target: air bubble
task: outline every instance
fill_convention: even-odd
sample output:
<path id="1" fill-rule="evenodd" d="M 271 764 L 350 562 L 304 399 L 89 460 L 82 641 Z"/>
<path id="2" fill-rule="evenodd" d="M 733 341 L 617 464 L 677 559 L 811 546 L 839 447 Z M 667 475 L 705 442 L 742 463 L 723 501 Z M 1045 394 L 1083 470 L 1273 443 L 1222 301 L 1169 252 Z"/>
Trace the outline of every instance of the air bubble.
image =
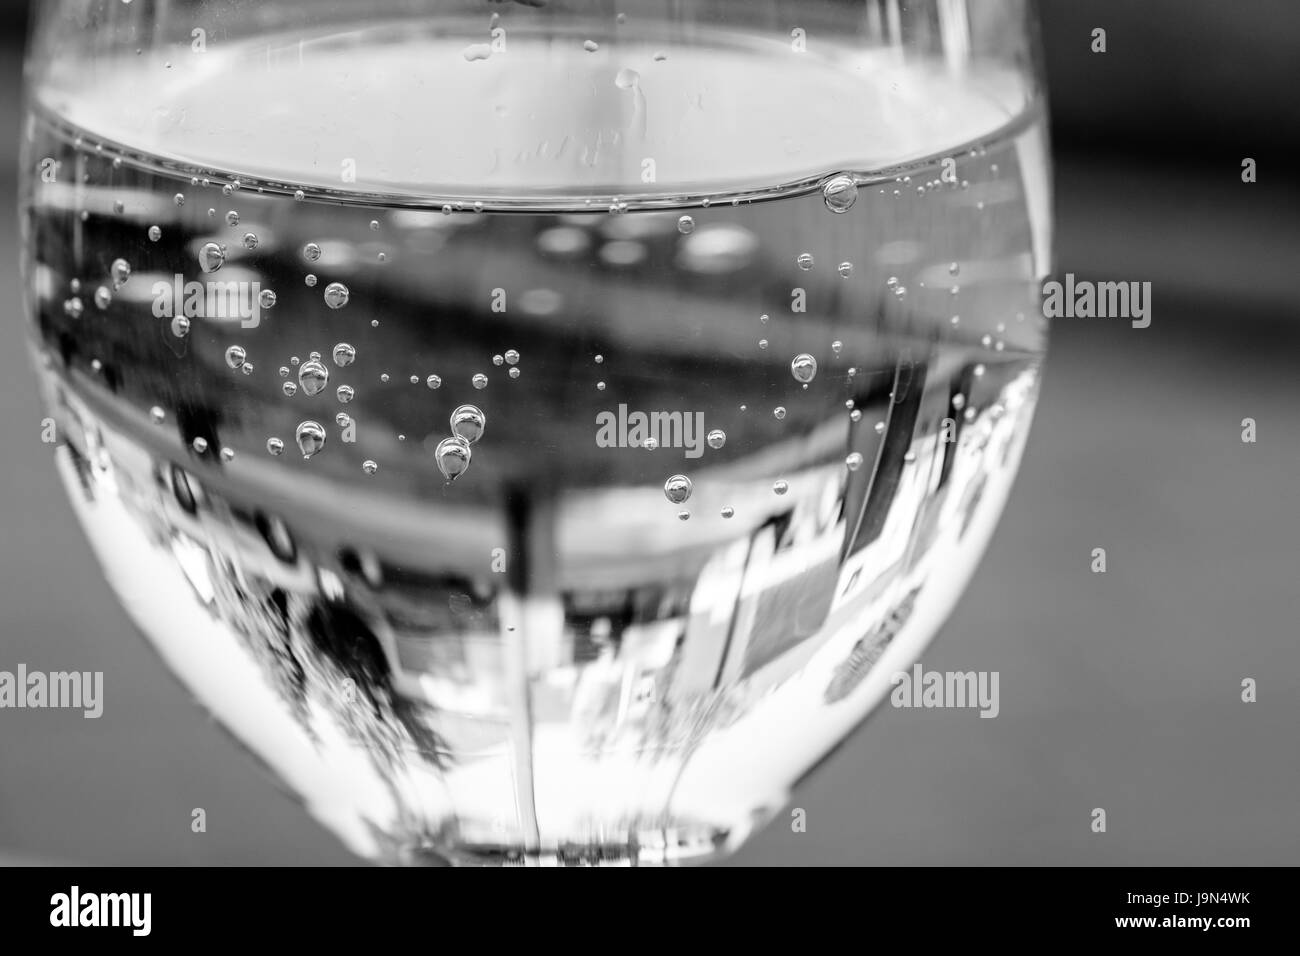
<path id="1" fill-rule="evenodd" d="M 176 193 L 173 197 L 173 202 L 178 206 L 183 206 L 186 200 L 185 196 L 181 193 Z"/>
<path id="2" fill-rule="evenodd" d="M 112 298 L 112 292 L 105 286 L 99 286 L 94 295 L 94 300 L 97 307 L 102 310 L 107 308 L 111 304 Z"/>
<path id="3" fill-rule="evenodd" d="M 844 344 L 839 340 L 832 341 L 831 347 L 833 354 L 837 356 L 841 353 Z"/>
<path id="4" fill-rule="evenodd" d="M 73 318 L 79 318 L 83 313 L 84 309 L 84 305 L 79 297 L 75 296 L 65 300 L 63 308 L 66 315 Z"/>
<path id="5" fill-rule="evenodd" d="M 323 448 L 327 439 L 326 430 L 317 422 L 309 420 L 301 423 L 297 426 L 295 437 L 299 449 L 305 459 L 309 459 Z"/>
<path id="6" fill-rule="evenodd" d="M 780 495 L 784 495 L 788 492 L 789 488 L 788 482 L 782 479 L 774 482 L 772 487 L 775 494 Z"/>
<path id="7" fill-rule="evenodd" d="M 642 443 L 642 447 L 647 450 L 652 451 L 656 450 L 658 447 L 658 442 L 656 438 L 652 437 L 647 437 Z"/>
<path id="8" fill-rule="evenodd" d="M 454 482 L 469 466 L 471 458 L 471 447 L 464 439 L 457 437 L 451 437 L 441 441 L 435 451 L 435 460 L 441 473 L 450 482 Z"/>
<path id="9" fill-rule="evenodd" d="M 225 215 L 226 224 L 232 227 L 238 226 L 240 222 L 240 218 L 238 212 L 232 210 L 227 212 Z"/>
<path id="10" fill-rule="evenodd" d="M 976 364 L 973 370 L 974 377 L 982 377 L 985 373 L 986 369 L 983 364 Z"/>
<path id="11" fill-rule="evenodd" d="M 162 232 L 160 227 L 156 225 L 151 225 L 146 233 L 151 242 L 159 242 L 162 236 Z"/>
<path id="12" fill-rule="evenodd" d="M 375 475 L 379 467 L 375 461 L 367 459 L 368 460 L 363 461 L 362 466 L 363 471 L 368 475 Z"/>
<path id="13" fill-rule="evenodd" d="M 258 236 L 254 233 L 248 232 L 242 238 L 242 243 L 246 249 L 253 250 L 257 248 L 259 244 Z"/>
<path id="14" fill-rule="evenodd" d="M 197 436 L 192 440 L 191 445 L 192 448 L 196 453 L 201 454 L 205 453 L 208 447 L 208 442 L 203 436 Z"/>
<path id="15" fill-rule="evenodd" d="M 501 366 L 504 362 L 504 358 L 500 353 L 493 355 L 492 361 L 495 366 Z"/>
<path id="16" fill-rule="evenodd" d="M 431 374 L 426 379 L 426 384 L 428 388 L 432 390 L 437 389 L 441 386 L 442 382 L 441 377 L 435 374 Z"/>
<path id="17" fill-rule="evenodd" d="M 691 496 L 694 487 L 691 479 L 684 475 L 678 474 L 669 477 L 665 482 L 663 490 L 666 498 L 673 504 L 684 504 Z"/>
<path id="18" fill-rule="evenodd" d="M 298 370 L 298 382 L 306 393 L 310 396 L 315 396 L 326 388 L 329 376 L 328 368 L 318 360 L 314 359 L 303 364 Z"/>
<path id="19" fill-rule="evenodd" d="M 271 437 L 267 439 L 266 446 L 267 452 L 274 456 L 278 456 L 282 454 L 284 448 L 284 444 L 282 440 L 276 437 Z"/>
<path id="20" fill-rule="evenodd" d="M 596 52 L 599 48 L 599 44 L 592 40 L 586 40 L 583 44 L 584 50 L 588 52 Z"/>
<path id="21" fill-rule="evenodd" d="M 131 274 L 131 267 L 124 259 L 118 258 L 113 261 L 110 268 L 110 274 L 113 280 L 115 288 L 119 287 L 127 282 Z"/>
<path id="22" fill-rule="evenodd" d="M 344 284 L 337 282 L 332 282 L 324 289 L 324 299 L 327 305 L 333 309 L 339 309 L 347 305 L 350 295 L 348 288 Z"/>
<path id="23" fill-rule="evenodd" d="M 518 379 L 520 376 L 520 369 L 517 367 L 512 367 L 508 370 L 508 374 L 511 379 Z"/>
<path id="24" fill-rule="evenodd" d="M 309 273 L 305 275 L 304 280 L 307 287 L 315 287 L 317 283 L 317 276 Z"/>
<path id="25" fill-rule="evenodd" d="M 854 452 L 846 456 L 845 464 L 849 471 L 856 472 L 861 466 L 863 462 L 863 457 L 860 453 Z"/>
<path id="26" fill-rule="evenodd" d="M 854 180 L 846 176 L 838 176 L 827 182 L 823 189 L 823 198 L 826 206 L 832 213 L 841 214 L 848 212 L 857 200 L 858 188 Z"/>
<path id="27" fill-rule="evenodd" d="M 677 517 L 678 515 L 679 520 L 684 521 L 689 520 L 691 514 L 689 510 L 684 509 L 679 511 Z"/>
<path id="28" fill-rule="evenodd" d="M 350 403 L 354 397 L 354 390 L 351 386 L 345 385 L 340 385 L 336 390 L 336 396 L 338 401 L 345 404 Z"/>
<path id="29" fill-rule="evenodd" d="M 716 450 L 724 447 L 726 440 L 726 435 L 724 431 L 720 429 L 713 429 L 708 434 L 706 439 L 709 447 Z"/>
<path id="30" fill-rule="evenodd" d="M 839 264 L 837 271 L 842 277 L 847 278 L 851 275 L 853 268 L 852 263 L 846 261 Z"/>
<path id="31" fill-rule="evenodd" d="M 791 372 L 796 381 L 805 384 L 810 383 L 815 378 L 817 370 L 817 360 L 809 353 L 800 353 L 791 362 Z"/>
<path id="32" fill-rule="evenodd" d="M 517 350 L 511 349 L 504 352 L 504 359 L 506 363 L 513 366 L 519 362 L 520 358 L 520 354 Z"/>
<path id="33" fill-rule="evenodd" d="M 482 435 L 485 428 L 486 418 L 483 412 L 477 406 L 465 404 L 458 407 L 450 414 L 450 425 L 453 435 L 464 440 L 471 445 L 477 442 Z"/>
<path id="34" fill-rule="evenodd" d="M 232 345 L 225 351 L 225 359 L 226 363 L 230 369 L 235 370 L 240 368 L 244 365 L 246 358 L 246 351 L 243 347 L 236 345 Z"/>
<path id="35" fill-rule="evenodd" d="M 477 373 L 472 376 L 471 383 L 474 388 L 481 390 L 487 386 L 488 382 L 488 377 L 482 373 Z"/>
<path id="36" fill-rule="evenodd" d="M 812 254 L 804 253 L 797 257 L 796 262 L 799 268 L 804 271 L 808 271 L 813 267 L 814 261 Z"/>
<path id="37" fill-rule="evenodd" d="M 303 249 L 303 255 L 306 260 L 315 262 L 321 258 L 321 248 L 316 242 L 308 242 Z"/>
<path id="38" fill-rule="evenodd" d="M 171 328 L 172 334 L 177 338 L 183 338 L 190 332 L 191 326 L 190 320 L 186 316 L 178 315 L 172 319 Z"/>
<path id="39" fill-rule="evenodd" d="M 720 512 L 721 516 L 725 519 L 728 519 L 734 516 L 734 508 L 725 505 Z"/>
<path id="40" fill-rule="evenodd" d="M 695 231 L 695 221 L 690 215 L 684 215 L 679 218 L 677 225 L 678 231 L 683 235 L 689 235 Z"/>
<path id="41" fill-rule="evenodd" d="M 292 397 L 296 395 L 298 390 L 298 385 L 292 381 L 285 381 L 282 385 L 282 392 L 287 397 Z"/>
<path id="42" fill-rule="evenodd" d="M 220 269 L 225 262 L 226 254 L 223 248 L 215 242 L 207 242 L 200 248 L 198 256 L 199 266 L 204 273 L 212 273 Z"/>
<path id="43" fill-rule="evenodd" d="M 783 420 L 786 416 L 786 410 L 784 406 L 777 406 L 773 411 L 774 418 L 778 420 Z"/>
<path id="44" fill-rule="evenodd" d="M 235 457 L 235 453 L 233 449 L 227 448 L 223 448 L 220 453 L 220 457 L 223 462 L 228 463 L 232 461 Z"/>
<path id="45" fill-rule="evenodd" d="M 162 424 L 165 420 L 165 412 L 160 406 L 153 406 L 150 410 L 150 419 L 153 424 Z"/>

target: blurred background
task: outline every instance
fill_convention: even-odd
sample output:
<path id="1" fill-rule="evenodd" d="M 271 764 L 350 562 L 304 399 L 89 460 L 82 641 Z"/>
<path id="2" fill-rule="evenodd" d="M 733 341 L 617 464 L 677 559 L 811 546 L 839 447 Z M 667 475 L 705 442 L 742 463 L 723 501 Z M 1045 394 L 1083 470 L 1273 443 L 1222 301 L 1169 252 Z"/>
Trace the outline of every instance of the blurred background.
<path id="1" fill-rule="evenodd" d="M 922 661 L 928 670 L 999 670 L 1002 712 L 990 722 L 970 711 L 881 709 L 794 793 L 791 805 L 807 811 L 807 833 L 792 833 L 785 814 L 735 856 L 733 864 L 1294 864 L 1300 860 L 1300 521 L 1295 478 L 1300 460 L 1300 234 L 1294 158 L 1300 131 L 1300 6 L 1280 0 L 1222 4 L 1199 0 L 1046 0 L 1041 6 L 1056 169 L 1056 273 L 1153 282 L 1153 322 L 1143 331 L 1116 320 L 1062 319 L 1055 324 L 1036 426 L 1008 508 L 973 582 Z M 39 660 L 41 669 L 103 670 L 114 704 L 93 724 L 72 711 L 0 712 L 0 860 L 102 864 L 350 864 L 356 862 L 195 706 L 128 622 L 92 558 L 53 472 L 52 448 L 35 441 L 42 415 L 22 339 L 14 205 L 25 3 L 0 1 L 0 279 L 16 334 L 0 356 L 0 446 L 7 451 L 0 477 L 0 667 Z M 179 806 L 207 809 L 208 833 L 193 835 Z M 1241 704 L 1241 680 L 1258 680 L 1259 702 Z M 1108 833 L 1090 832 L 1090 811 L 1107 808 Z M 1108 550 L 1108 574 L 1088 570 L 1095 547 Z M 1239 440 L 1244 417 L 1258 421 L 1258 443 Z M 1258 162 L 1258 183 L 1240 182 L 1244 157 Z M 1107 53 L 1089 51 L 1094 27 L 1107 30 Z"/>

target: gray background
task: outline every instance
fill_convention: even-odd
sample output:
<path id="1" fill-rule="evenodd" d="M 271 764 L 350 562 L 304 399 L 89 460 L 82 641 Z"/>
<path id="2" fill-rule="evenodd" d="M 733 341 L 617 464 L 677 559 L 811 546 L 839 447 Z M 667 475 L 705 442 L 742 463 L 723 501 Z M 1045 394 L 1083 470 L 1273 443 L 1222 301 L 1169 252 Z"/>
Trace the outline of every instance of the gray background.
<path id="1" fill-rule="evenodd" d="M 1300 193 L 1293 184 L 1300 117 L 1298 5 L 1282 2 L 1062 2 L 1042 5 L 1057 158 L 1058 272 L 1154 282 L 1153 324 L 1140 332 L 1113 320 L 1061 319 L 1054 328 L 1042 402 L 1021 475 L 985 561 L 923 662 L 928 669 L 1001 671 L 1001 714 L 991 721 L 968 711 L 881 710 L 795 793 L 792 805 L 807 811 L 808 832 L 795 834 L 782 817 L 734 857 L 738 864 L 1294 864 L 1300 861 L 1300 514 L 1296 493 L 1300 474 Z M 112 703 L 97 722 L 66 711 L 0 711 L 0 860 L 140 864 L 347 864 L 356 862 L 196 707 L 134 632 L 100 576 L 56 480 L 24 346 L 13 222 L 22 5 L 0 2 L 0 132 L 0 285 L 11 329 L 0 359 L 0 668 L 103 670 Z M 1092 26 L 1107 27 L 1111 52 L 1097 57 L 1086 49 Z M 1241 157 L 1260 161 L 1260 183 L 1240 184 Z M 189 808 L 207 809 L 208 833 L 190 833 Z M 1109 573 L 1089 572 L 1092 548 L 1107 548 Z M 1259 443 L 1241 444 L 1240 420 L 1258 420 Z M 1243 677 L 1259 680 L 1259 702 L 1240 702 Z M 1090 810 L 1108 812 L 1108 833 L 1090 833 Z"/>

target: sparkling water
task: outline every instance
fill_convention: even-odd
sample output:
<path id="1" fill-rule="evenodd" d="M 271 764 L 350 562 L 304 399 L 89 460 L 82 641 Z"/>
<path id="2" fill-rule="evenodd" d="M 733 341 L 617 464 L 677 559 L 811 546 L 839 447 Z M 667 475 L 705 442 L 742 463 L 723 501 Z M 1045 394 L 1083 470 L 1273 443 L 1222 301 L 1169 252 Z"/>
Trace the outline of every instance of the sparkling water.
<path id="1" fill-rule="evenodd" d="M 95 551 L 133 618 L 194 693 L 358 852 L 381 859 L 671 863 L 728 849 L 781 808 L 795 782 L 862 719 L 943 622 L 986 543 L 1012 480 L 1032 412 L 1044 339 L 1035 283 L 1049 268 L 1048 184 L 1041 109 L 1012 74 L 966 72 L 850 49 L 803 53 L 729 35 L 665 49 L 592 33 L 566 41 L 513 34 L 507 51 L 415 29 L 374 28 L 222 48 L 172 64 L 137 56 L 88 77 L 69 68 L 34 93 L 25 138 L 25 186 L 26 289 L 47 403 L 59 424 L 61 472 Z"/>

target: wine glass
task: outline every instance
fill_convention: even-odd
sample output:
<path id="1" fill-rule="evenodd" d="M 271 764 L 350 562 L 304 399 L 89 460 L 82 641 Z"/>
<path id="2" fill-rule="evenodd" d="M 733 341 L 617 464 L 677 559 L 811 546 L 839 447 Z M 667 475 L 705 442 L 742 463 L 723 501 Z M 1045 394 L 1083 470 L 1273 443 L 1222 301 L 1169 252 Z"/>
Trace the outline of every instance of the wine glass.
<path id="1" fill-rule="evenodd" d="M 1008 493 L 1030 424 L 1046 337 L 1037 286 L 1050 267 L 1050 183 L 1034 23 L 1015 0 L 666 0 L 630 2 L 55 0 L 40 6 L 27 61 L 21 223 L 26 293 L 41 388 L 62 440 L 57 468 L 104 572 L 132 618 L 185 686 L 360 856 L 400 863 L 674 864 L 724 855 L 781 809 L 795 783 L 861 722 L 944 621 L 984 548 Z"/>

